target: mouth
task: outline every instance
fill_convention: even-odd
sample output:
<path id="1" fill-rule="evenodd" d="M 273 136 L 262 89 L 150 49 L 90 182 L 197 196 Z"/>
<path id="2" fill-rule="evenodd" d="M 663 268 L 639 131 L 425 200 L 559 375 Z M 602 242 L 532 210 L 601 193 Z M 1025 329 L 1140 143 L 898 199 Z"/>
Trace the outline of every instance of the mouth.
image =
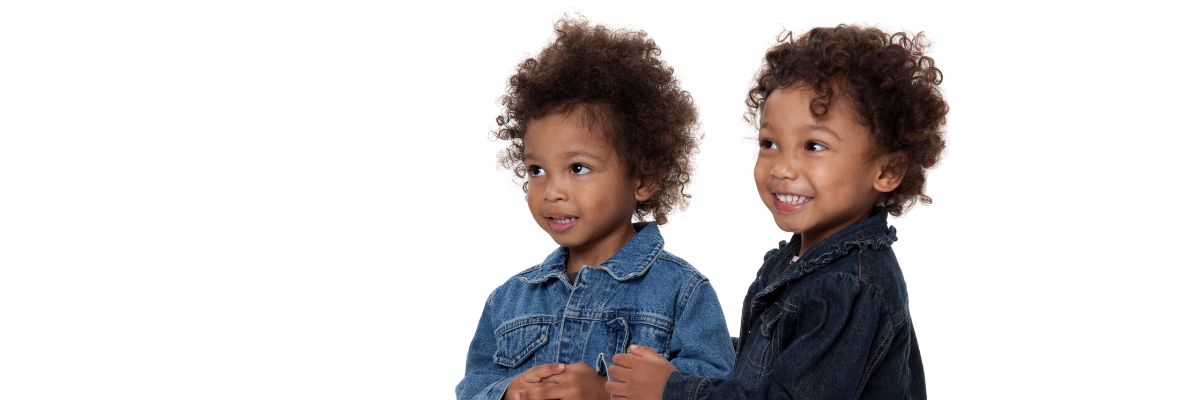
<path id="1" fill-rule="evenodd" d="M 773 193 L 775 209 L 779 211 L 792 211 L 797 210 L 808 204 L 813 198 L 813 197 L 784 193 Z"/>
<path id="2" fill-rule="evenodd" d="M 559 233 L 565 232 L 575 226 L 579 218 L 572 216 L 564 216 L 556 217 L 552 216 L 550 217 L 546 217 L 552 230 Z"/>

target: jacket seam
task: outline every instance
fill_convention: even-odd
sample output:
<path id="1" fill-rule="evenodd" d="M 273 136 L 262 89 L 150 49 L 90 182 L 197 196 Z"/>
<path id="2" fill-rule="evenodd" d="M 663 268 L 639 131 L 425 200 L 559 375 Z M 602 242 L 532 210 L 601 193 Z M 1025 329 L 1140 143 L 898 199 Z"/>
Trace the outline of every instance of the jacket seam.
<path id="1" fill-rule="evenodd" d="M 887 352 L 893 339 L 894 325 L 889 322 L 889 324 L 885 333 L 885 338 L 874 351 L 866 366 L 858 388 L 855 395 L 855 399 L 859 397 L 865 388 L 865 385 L 873 371 L 877 363 L 882 360 L 882 356 Z"/>

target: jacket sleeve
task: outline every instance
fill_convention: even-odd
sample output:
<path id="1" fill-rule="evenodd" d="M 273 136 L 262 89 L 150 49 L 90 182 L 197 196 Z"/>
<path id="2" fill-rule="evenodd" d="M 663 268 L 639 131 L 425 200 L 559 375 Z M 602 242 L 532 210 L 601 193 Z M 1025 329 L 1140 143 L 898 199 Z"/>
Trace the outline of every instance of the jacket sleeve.
<path id="1" fill-rule="evenodd" d="M 493 359 L 496 349 L 496 339 L 494 333 L 495 328 L 491 322 L 492 298 L 489 296 L 468 351 L 465 375 L 455 389 L 457 400 L 498 400 L 502 398 L 512 378 L 512 371 L 495 363 Z"/>
<path id="2" fill-rule="evenodd" d="M 758 374 L 743 370 L 730 379 L 720 380 L 679 371 L 670 374 L 664 388 L 663 399 L 744 399 L 748 398 L 793 399 L 859 399 L 869 377 L 881 371 L 873 371 L 890 348 L 892 332 L 890 315 L 877 288 L 847 274 L 837 274 L 804 283 L 805 287 L 773 304 L 782 309 L 783 317 L 772 321 L 770 308 L 762 314 L 763 318 L 753 321 L 747 336 L 762 335 L 757 340 L 778 340 L 778 354 L 747 354 L 760 351 L 748 347 L 752 338 L 742 338 L 742 365 L 768 363 L 763 384 L 752 384 L 738 379 L 758 379 Z"/>
<path id="3" fill-rule="evenodd" d="M 709 281 L 701 277 L 684 304 L 676 320 L 670 342 L 671 363 L 679 370 L 695 375 L 722 378 L 728 377 L 734 362 L 734 353 L 724 315 L 715 291 Z"/>

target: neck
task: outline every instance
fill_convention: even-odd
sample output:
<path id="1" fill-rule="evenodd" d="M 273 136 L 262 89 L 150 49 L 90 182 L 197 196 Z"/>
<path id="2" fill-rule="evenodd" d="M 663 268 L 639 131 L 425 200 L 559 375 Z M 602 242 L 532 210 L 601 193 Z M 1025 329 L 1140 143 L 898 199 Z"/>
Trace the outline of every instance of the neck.
<path id="1" fill-rule="evenodd" d="M 568 274 L 576 274 L 584 265 L 597 266 L 610 258 L 631 239 L 637 234 L 632 224 L 626 223 L 621 227 L 609 234 L 590 242 L 568 248 L 569 252 L 566 267 Z"/>

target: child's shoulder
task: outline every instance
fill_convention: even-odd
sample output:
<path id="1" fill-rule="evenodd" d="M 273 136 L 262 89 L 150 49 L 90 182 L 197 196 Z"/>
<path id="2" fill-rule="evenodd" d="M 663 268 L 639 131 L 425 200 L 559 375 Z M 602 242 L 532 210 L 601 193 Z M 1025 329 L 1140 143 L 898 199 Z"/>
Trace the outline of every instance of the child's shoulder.
<path id="1" fill-rule="evenodd" d="M 663 250 L 656 259 L 652 269 L 657 269 L 664 272 L 688 275 L 696 275 L 703 276 L 698 269 L 682 258 L 667 251 Z"/>
<path id="2" fill-rule="evenodd" d="M 898 262 L 891 248 L 891 240 L 864 242 L 839 249 L 836 256 L 824 259 L 824 265 L 816 263 L 798 267 L 802 270 L 810 268 L 808 272 L 794 282 L 787 298 L 798 298 L 861 297 L 866 296 L 880 302 L 884 310 L 899 312 L 906 309 L 908 295 L 905 281 Z M 894 240 L 894 229 L 892 235 Z"/>

